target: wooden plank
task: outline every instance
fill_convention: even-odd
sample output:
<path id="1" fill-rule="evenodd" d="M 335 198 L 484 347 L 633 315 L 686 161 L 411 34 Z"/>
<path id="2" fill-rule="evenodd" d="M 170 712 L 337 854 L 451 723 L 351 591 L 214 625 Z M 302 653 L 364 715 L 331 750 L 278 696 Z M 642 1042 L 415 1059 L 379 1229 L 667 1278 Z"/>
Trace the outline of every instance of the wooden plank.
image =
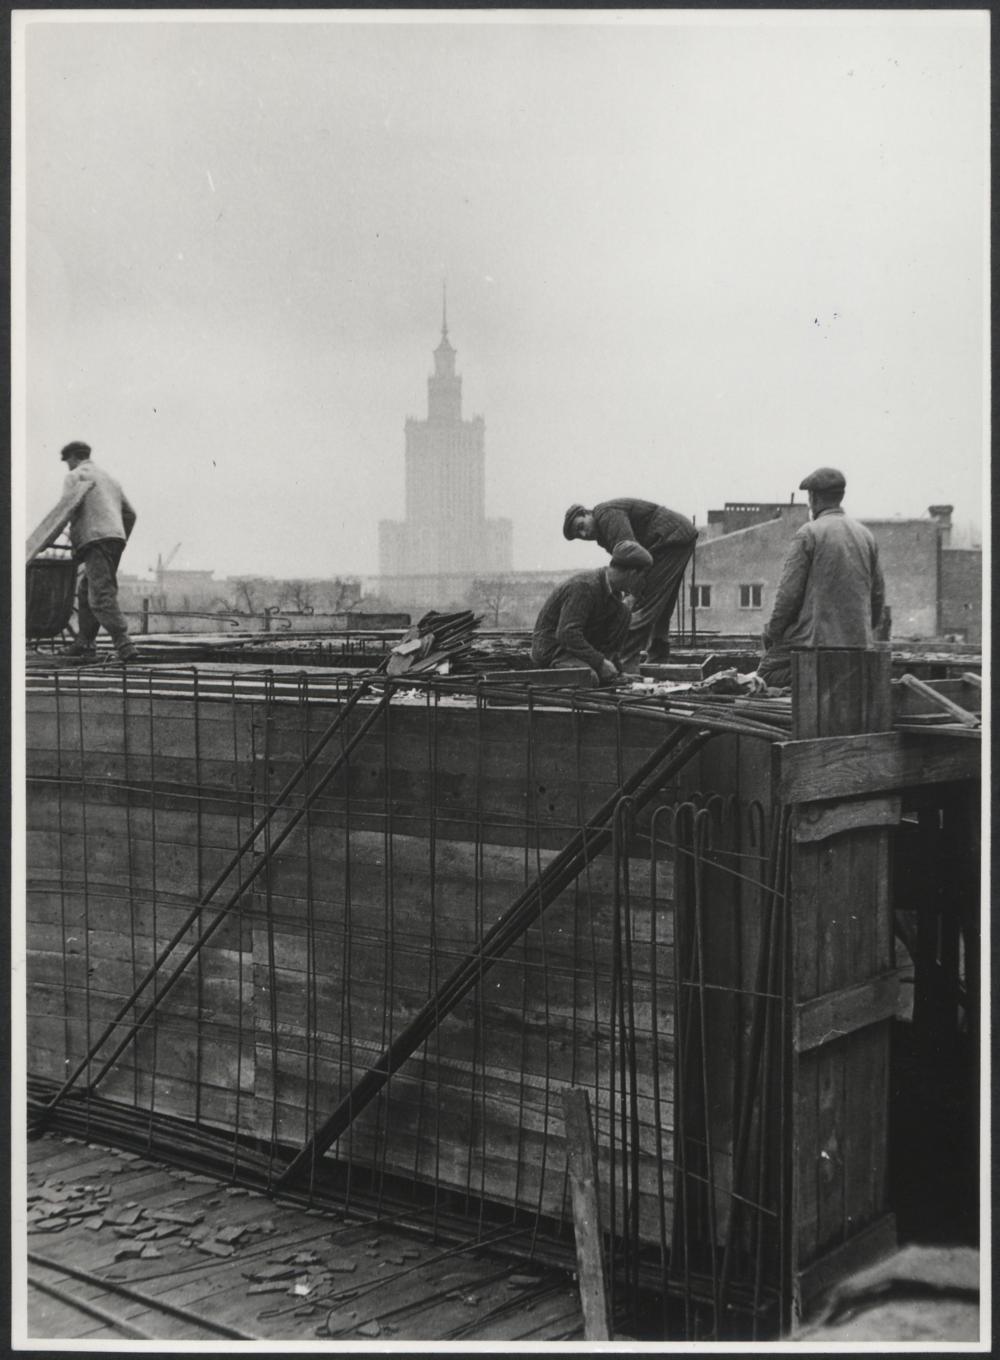
<path id="1" fill-rule="evenodd" d="M 801 1314 L 805 1315 L 834 1284 L 863 1269 L 895 1251 L 898 1245 L 895 1217 L 890 1213 L 882 1215 L 874 1222 L 797 1272 L 796 1289 Z"/>
<path id="2" fill-rule="evenodd" d="M 933 723 L 899 720 L 896 724 L 896 730 L 903 734 L 913 732 L 923 735 L 925 734 L 936 739 L 947 738 L 956 738 L 981 745 L 982 733 L 980 728 L 959 723 L 946 721 Z"/>
<path id="3" fill-rule="evenodd" d="M 874 733 L 854 736 L 772 743 L 772 775 L 777 799 L 784 803 L 800 803 L 907 789 L 911 786 L 980 778 L 979 746 L 953 737 L 934 738 L 926 734 Z"/>
<path id="4" fill-rule="evenodd" d="M 899 682 L 921 698 L 929 702 L 932 708 L 940 708 L 961 724 L 971 727 L 978 727 L 981 723 L 980 715 L 966 709 L 938 688 L 925 682 L 908 673 L 902 676 Z"/>
<path id="5" fill-rule="evenodd" d="M 866 1026 L 888 1019 L 896 1013 L 899 997 L 899 969 L 871 978 L 797 1004 L 793 1013 L 793 1043 L 798 1052 L 805 1052 L 835 1040 Z"/>
<path id="6" fill-rule="evenodd" d="M 791 660 L 793 734 L 798 740 L 821 736 L 819 686 L 819 673 L 815 652 L 807 653 L 793 649 Z"/>
<path id="7" fill-rule="evenodd" d="M 584 1336 L 587 1341 L 611 1339 L 610 1316 L 605 1288 L 602 1239 L 597 1190 L 597 1167 L 587 1091 L 568 1087 L 563 1092 L 567 1159 L 571 1182 L 579 1288 L 584 1324 Z"/>
<path id="8" fill-rule="evenodd" d="M 889 1117 L 889 1067 L 890 1037 L 888 1020 L 866 1027 L 853 1037 L 847 1056 L 844 1097 L 844 1203 L 846 1227 L 845 1236 L 876 1219 L 887 1207 L 885 1191 L 889 1154 L 886 1135 Z"/>
<path id="9" fill-rule="evenodd" d="M 822 890 L 821 868 L 824 858 L 817 847 L 810 846 L 795 854 L 790 867 L 791 946 L 793 951 L 793 997 L 799 1001 L 817 994 L 822 990 L 820 981 L 821 967 L 820 955 L 821 937 L 820 917 Z"/>
<path id="10" fill-rule="evenodd" d="M 488 670 L 483 672 L 483 682 L 490 685 L 507 684 L 517 687 L 526 686 L 541 688 L 587 688 L 593 684 L 594 672 L 587 666 L 561 669 Z"/>
<path id="11" fill-rule="evenodd" d="M 869 650 L 819 648 L 794 650 L 792 654 L 793 708 L 793 729 L 796 739 L 845 734 L 855 732 L 888 730 L 891 725 L 890 685 L 891 655 L 886 647 Z"/>
<path id="12" fill-rule="evenodd" d="M 804 1060 L 803 1066 L 812 1061 L 816 1065 L 817 1095 L 815 1137 L 813 1152 L 816 1160 L 817 1202 L 816 1250 L 820 1252 L 830 1245 L 843 1240 L 850 1230 L 846 1220 L 844 1147 L 845 1092 L 848 1056 L 843 1042 L 816 1047 Z"/>
<path id="13" fill-rule="evenodd" d="M 798 843 L 816 842 L 846 831 L 882 826 L 895 826 L 902 820 L 902 796 L 898 794 L 886 794 L 841 801 L 812 802 L 799 805 L 796 810 L 793 835 Z"/>
<path id="14" fill-rule="evenodd" d="M 816 1257 L 819 1226 L 819 1168 L 818 1164 L 819 1094 L 818 1066 L 814 1054 L 798 1055 L 793 1053 L 793 1074 L 791 1106 L 792 1128 L 788 1144 L 793 1163 L 793 1183 L 794 1197 L 790 1228 L 793 1264 Z"/>
<path id="15" fill-rule="evenodd" d="M 981 711 L 982 699 L 982 688 L 981 677 L 969 674 L 957 679 L 944 679 L 924 682 L 933 693 L 951 700 L 965 710 L 973 713 Z M 938 708 L 938 704 L 928 702 L 924 694 L 902 683 L 902 679 L 893 679 L 892 684 L 893 713 L 897 719 L 908 715 L 921 714 Z"/>
<path id="16" fill-rule="evenodd" d="M 70 519 L 74 511 L 94 483 L 90 481 L 77 481 L 60 499 L 28 536 L 26 542 L 26 565 L 30 563 L 39 553 L 55 542 Z"/>

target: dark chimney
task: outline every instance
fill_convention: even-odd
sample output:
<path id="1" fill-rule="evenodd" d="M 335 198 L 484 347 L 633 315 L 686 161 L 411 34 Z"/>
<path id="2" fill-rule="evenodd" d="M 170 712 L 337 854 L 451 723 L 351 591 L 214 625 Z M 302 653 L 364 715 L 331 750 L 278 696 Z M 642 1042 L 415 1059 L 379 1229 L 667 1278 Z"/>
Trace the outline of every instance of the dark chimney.
<path id="1" fill-rule="evenodd" d="M 931 518 L 935 520 L 939 527 L 942 547 L 948 547 L 950 543 L 952 524 L 952 514 L 954 509 L 953 505 L 931 505 L 928 511 Z"/>

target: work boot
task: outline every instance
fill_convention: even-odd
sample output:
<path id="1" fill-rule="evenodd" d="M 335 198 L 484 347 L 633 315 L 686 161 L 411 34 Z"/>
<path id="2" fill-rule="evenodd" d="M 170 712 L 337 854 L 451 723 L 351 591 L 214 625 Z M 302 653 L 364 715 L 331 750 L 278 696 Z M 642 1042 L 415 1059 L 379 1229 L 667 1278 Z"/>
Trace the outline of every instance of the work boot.
<path id="1" fill-rule="evenodd" d="M 128 639 L 122 643 L 118 644 L 116 648 L 117 658 L 120 663 L 125 664 L 135 663 L 140 660 L 139 652 L 133 644 Z"/>
<path id="2" fill-rule="evenodd" d="M 67 647 L 61 650 L 58 655 L 65 658 L 83 661 L 96 659 L 97 653 L 96 645 L 78 637 Z"/>

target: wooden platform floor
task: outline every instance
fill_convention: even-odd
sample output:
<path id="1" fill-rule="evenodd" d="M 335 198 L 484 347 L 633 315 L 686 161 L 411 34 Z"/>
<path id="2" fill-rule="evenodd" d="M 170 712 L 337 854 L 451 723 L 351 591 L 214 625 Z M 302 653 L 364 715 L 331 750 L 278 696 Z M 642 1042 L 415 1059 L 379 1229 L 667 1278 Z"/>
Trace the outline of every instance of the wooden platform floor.
<path id="1" fill-rule="evenodd" d="M 28 1143 L 27 1291 L 13 1306 L 29 1341 L 178 1340 L 358 1341 L 546 1341 L 579 1339 L 583 1334 L 579 1295 L 570 1275 L 542 1266 L 521 1264 L 474 1246 L 455 1248 L 388 1224 L 281 1205 L 261 1194 L 115 1150 L 52 1134 Z"/>

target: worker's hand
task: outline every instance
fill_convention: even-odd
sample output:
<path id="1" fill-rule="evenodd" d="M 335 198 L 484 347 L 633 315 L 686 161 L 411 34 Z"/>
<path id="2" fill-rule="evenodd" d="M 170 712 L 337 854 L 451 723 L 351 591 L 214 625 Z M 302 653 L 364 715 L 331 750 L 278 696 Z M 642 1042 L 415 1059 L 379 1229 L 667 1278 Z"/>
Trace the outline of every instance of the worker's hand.
<path id="1" fill-rule="evenodd" d="M 618 669 L 613 662 L 606 658 L 602 660 L 598 674 L 599 680 L 601 684 L 614 682 L 618 677 L 619 673 Z"/>

